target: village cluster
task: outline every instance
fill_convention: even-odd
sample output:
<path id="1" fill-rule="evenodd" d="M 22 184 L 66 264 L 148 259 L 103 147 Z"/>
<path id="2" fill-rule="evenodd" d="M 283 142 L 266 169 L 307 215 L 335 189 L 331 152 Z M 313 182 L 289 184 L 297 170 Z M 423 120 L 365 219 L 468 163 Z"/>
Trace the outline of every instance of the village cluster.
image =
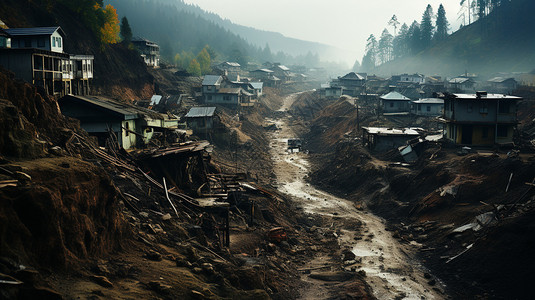
<path id="1" fill-rule="evenodd" d="M 266 63 L 262 66 L 248 66 L 244 68 L 235 62 L 224 62 L 213 66 L 213 75 L 204 75 L 202 85 L 194 95 L 155 95 L 150 99 L 139 101 L 135 105 L 123 103 L 104 97 L 91 95 L 91 83 L 94 71 L 94 57 L 90 55 L 66 54 L 63 49 L 67 37 L 60 27 L 4 29 L 0 31 L 0 65 L 14 72 L 17 76 L 42 88 L 49 94 L 62 97 L 59 102 L 62 111 L 65 115 L 79 119 L 83 128 L 103 144 L 110 130 L 118 133 L 118 141 L 124 149 L 148 144 L 155 137 L 167 139 L 171 136 L 179 138 L 191 130 L 197 134 L 207 133 L 216 126 L 216 104 L 242 111 L 254 106 L 262 95 L 264 86 L 277 87 L 287 83 L 304 82 L 308 77 L 306 68 L 293 72 L 286 66 L 276 63 Z M 444 79 L 439 76 L 425 76 L 421 74 L 403 74 L 384 78 L 364 73 L 351 72 L 321 85 L 317 92 L 322 99 L 337 99 L 344 95 L 354 98 L 357 106 L 374 106 L 379 114 L 392 117 L 408 115 L 435 117 L 440 123 L 444 138 L 458 145 L 480 145 L 511 144 L 517 120 L 516 114 L 518 97 L 509 96 L 517 86 L 517 81 L 511 73 L 481 81 L 475 74 L 464 74 L 454 78 Z M 363 127 L 363 137 L 370 147 L 390 148 L 403 146 L 407 140 L 419 135 L 411 128 L 401 129 L 374 127 Z M 159 45 L 143 38 L 134 38 L 133 43 L 148 67 L 159 68 Z M 195 98 L 203 107 L 193 107 L 181 118 L 173 114 L 187 98 Z M 385 137 L 389 140 L 386 145 L 378 146 Z"/>

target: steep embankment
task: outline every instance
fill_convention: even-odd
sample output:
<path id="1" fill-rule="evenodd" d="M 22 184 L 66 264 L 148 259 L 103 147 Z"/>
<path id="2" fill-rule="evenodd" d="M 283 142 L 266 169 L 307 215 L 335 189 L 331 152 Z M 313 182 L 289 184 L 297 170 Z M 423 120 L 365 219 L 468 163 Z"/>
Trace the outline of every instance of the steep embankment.
<path id="1" fill-rule="evenodd" d="M 425 74 L 440 74 L 448 76 L 455 76 L 466 72 L 480 74 L 493 74 L 499 72 L 529 72 L 535 68 L 535 55 L 533 51 L 535 44 L 535 37 L 532 32 L 535 25 L 531 14 L 535 9 L 535 2 L 528 0 L 517 0 L 509 3 L 504 3 L 487 17 L 461 29 L 454 33 L 449 38 L 418 54 L 394 60 L 378 67 L 375 73 L 388 75 L 396 73 L 419 72 Z"/>
<path id="2" fill-rule="evenodd" d="M 95 56 L 94 67 L 93 93 L 104 94 L 118 99 L 125 100 L 145 99 L 150 98 L 154 91 L 154 78 L 148 73 L 147 68 L 136 51 L 128 49 L 124 44 L 101 45 L 90 28 L 83 23 L 81 15 L 71 10 L 65 6 L 55 1 L 50 1 L 39 3 L 27 0 L 8 0 L 0 2 L 0 18 L 10 27 L 38 27 L 61 26 L 66 34 L 64 45 L 64 52 L 71 54 L 86 54 Z"/>

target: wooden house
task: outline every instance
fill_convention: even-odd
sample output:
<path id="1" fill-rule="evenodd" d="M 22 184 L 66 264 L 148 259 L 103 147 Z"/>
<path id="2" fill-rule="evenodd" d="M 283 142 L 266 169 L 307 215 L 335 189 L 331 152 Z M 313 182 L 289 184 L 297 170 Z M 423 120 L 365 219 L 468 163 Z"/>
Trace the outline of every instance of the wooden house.
<path id="1" fill-rule="evenodd" d="M 380 97 L 382 101 L 383 113 L 386 114 L 409 114 L 411 107 L 411 99 L 405 96 L 398 92 L 394 91 Z"/>
<path id="2" fill-rule="evenodd" d="M 141 54 L 140 54 L 144 61 L 147 66 L 155 68 L 158 68 L 160 63 L 160 46 L 156 43 L 140 37 L 136 37 L 132 39 L 132 43 L 134 46 Z"/>
<path id="3" fill-rule="evenodd" d="M 440 116 L 443 114 L 444 104 L 444 100 L 437 98 L 426 98 L 412 101 L 412 108 L 411 110 L 413 114 L 421 116 Z"/>

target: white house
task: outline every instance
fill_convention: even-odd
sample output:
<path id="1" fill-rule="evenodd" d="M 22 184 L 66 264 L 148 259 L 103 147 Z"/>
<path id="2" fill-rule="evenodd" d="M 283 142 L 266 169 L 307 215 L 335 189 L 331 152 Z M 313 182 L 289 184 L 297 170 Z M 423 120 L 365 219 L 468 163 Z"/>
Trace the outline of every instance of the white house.
<path id="1" fill-rule="evenodd" d="M 32 48 L 45 50 L 58 53 L 63 53 L 64 39 L 66 35 L 59 25 L 54 27 L 46 27 L 24 28 L 17 28 L 3 29 L 11 38 L 11 48 L 17 49 L 20 48 Z"/>

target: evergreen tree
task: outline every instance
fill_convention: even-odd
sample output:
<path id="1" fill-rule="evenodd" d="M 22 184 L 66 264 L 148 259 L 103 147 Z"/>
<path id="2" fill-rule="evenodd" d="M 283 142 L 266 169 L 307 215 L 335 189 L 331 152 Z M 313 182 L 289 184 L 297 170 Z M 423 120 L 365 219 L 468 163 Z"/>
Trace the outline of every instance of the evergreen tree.
<path id="1" fill-rule="evenodd" d="M 389 22 L 388 21 L 388 25 L 392 26 L 393 28 L 394 26 L 394 36 L 398 35 L 397 34 L 397 26 L 400 24 L 398 20 L 396 15 L 393 15 Z"/>
<path id="2" fill-rule="evenodd" d="M 273 60 L 273 56 L 268 43 L 267 42 L 262 52 L 262 59 L 265 61 L 271 62 Z"/>
<path id="3" fill-rule="evenodd" d="M 408 42 L 408 38 L 409 28 L 405 22 L 401 27 L 398 35 L 394 38 L 393 43 L 393 57 L 395 58 L 399 58 L 404 56 L 408 54 L 409 52 Z"/>
<path id="4" fill-rule="evenodd" d="M 436 32 L 434 38 L 438 41 L 445 40 L 448 35 L 448 31 L 449 23 L 446 17 L 446 13 L 444 8 L 442 4 L 440 4 L 437 14 L 436 23 Z"/>
<path id="5" fill-rule="evenodd" d="M 361 68 L 361 65 L 358 60 L 359 59 L 355 60 L 355 62 L 352 68 L 353 71 L 355 72 L 359 72 Z"/>
<path id="6" fill-rule="evenodd" d="M 201 76 L 201 69 L 200 65 L 197 61 L 196 59 L 193 59 L 186 70 L 190 75 L 195 76 Z"/>
<path id="7" fill-rule="evenodd" d="M 372 33 L 368 38 L 367 40 L 365 52 L 366 53 L 362 60 L 362 70 L 366 72 L 368 72 L 374 69 L 376 65 L 377 61 L 377 52 L 378 44 L 376 39 L 374 35 Z"/>
<path id="8" fill-rule="evenodd" d="M 422 50 L 421 35 L 420 24 L 416 21 L 414 21 L 409 28 L 408 33 L 407 39 L 408 49 L 409 54 L 415 54 L 421 51 Z"/>
<path id="9" fill-rule="evenodd" d="M 392 44 L 393 38 L 386 28 L 385 28 L 382 33 L 381 37 L 378 43 L 378 54 L 381 65 L 391 60 L 392 58 Z"/>
<path id="10" fill-rule="evenodd" d="M 432 8 L 430 4 L 429 3 L 422 17 L 422 20 L 420 28 L 421 30 L 421 44 L 424 49 L 430 46 L 433 34 L 433 30 L 434 28 L 432 21 L 433 16 L 433 12 Z"/>
<path id="11" fill-rule="evenodd" d="M 121 20 L 120 29 L 120 34 L 122 38 L 124 43 L 127 44 L 127 45 L 131 43 L 132 37 L 132 31 L 127 18 L 125 15 Z"/>

